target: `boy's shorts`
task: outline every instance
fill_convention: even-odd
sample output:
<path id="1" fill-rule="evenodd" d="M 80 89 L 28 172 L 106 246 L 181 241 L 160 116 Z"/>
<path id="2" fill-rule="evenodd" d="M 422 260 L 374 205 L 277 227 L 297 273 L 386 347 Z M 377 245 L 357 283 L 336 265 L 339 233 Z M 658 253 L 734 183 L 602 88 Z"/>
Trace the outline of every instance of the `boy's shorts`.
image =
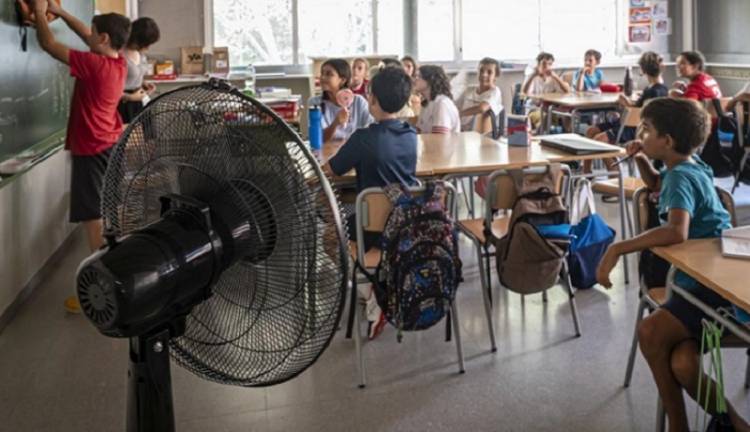
<path id="1" fill-rule="evenodd" d="M 711 319 L 704 312 L 678 294 L 674 292 L 671 297 L 662 307 L 669 312 L 681 322 L 688 330 L 692 336 L 699 339 L 702 333 L 702 318 Z M 700 284 L 695 283 L 692 288 L 685 288 L 685 290 L 713 309 L 722 308 L 731 308 L 731 303 L 712 290 Z"/>
<path id="2" fill-rule="evenodd" d="M 111 152 L 111 148 L 98 154 L 89 156 L 72 156 L 71 188 L 70 197 L 70 222 L 75 223 L 99 219 L 101 218 L 101 192 L 104 175 L 106 171 Z"/>

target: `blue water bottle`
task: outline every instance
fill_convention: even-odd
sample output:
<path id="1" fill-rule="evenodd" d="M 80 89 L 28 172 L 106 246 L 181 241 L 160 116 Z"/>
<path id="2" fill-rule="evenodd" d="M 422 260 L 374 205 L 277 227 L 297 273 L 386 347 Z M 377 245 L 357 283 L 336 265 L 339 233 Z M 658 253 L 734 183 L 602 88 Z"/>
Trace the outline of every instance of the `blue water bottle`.
<path id="1" fill-rule="evenodd" d="M 320 150 L 323 143 L 323 133 L 321 121 L 321 111 L 319 106 L 314 105 L 310 107 L 308 119 L 309 123 L 308 128 L 308 133 L 311 150 Z"/>

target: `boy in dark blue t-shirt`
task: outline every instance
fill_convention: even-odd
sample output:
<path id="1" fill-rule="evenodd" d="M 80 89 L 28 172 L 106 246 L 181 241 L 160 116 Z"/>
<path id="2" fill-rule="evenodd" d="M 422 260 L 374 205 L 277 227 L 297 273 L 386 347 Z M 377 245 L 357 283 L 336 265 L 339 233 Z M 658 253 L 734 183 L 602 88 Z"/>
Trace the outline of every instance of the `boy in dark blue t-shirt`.
<path id="1" fill-rule="evenodd" d="M 409 186 L 416 186 L 417 139 L 416 130 L 408 124 L 398 119 L 397 114 L 407 103 L 410 97 L 412 88 L 411 79 L 401 67 L 387 67 L 372 78 L 368 97 L 369 109 L 375 121 L 367 127 L 355 131 L 334 157 L 330 159 L 323 169 L 327 174 L 342 175 L 352 169 L 356 170 L 357 193 L 369 187 L 383 187 L 392 183 L 399 183 Z M 370 340 L 378 336 L 383 329 L 386 322 L 382 311 L 378 306 L 371 286 L 368 292 L 359 292 L 366 303 L 366 313 L 369 324 L 368 336 Z M 364 231 L 364 239 L 360 239 L 366 251 L 379 243 L 381 234 Z M 355 214 L 350 214 L 347 219 L 349 238 L 356 241 L 356 225 Z"/>
<path id="2" fill-rule="evenodd" d="M 661 226 L 649 230 L 633 238 L 611 244 L 597 268 L 597 280 L 606 287 L 610 287 L 609 274 L 621 255 L 644 250 L 657 246 L 667 246 L 683 242 L 688 239 L 718 237 L 724 229 L 730 228 L 730 215 L 724 208 L 714 187 L 712 170 L 693 153 L 707 138 L 711 125 L 710 117 L 703 107 L 688 99 L 657 98 L 651 100 L 641 112 L 642 140 L 629 143 L 628 152 L 634 156 L 643 179 L 650 190 L 659 192 L 658 210 Z M 701 320 L 708 317 L 704 312 L 678 295 L 673 295 L 663 306 L 642 320 L 638 328 L 638 337 L 642 353 L 649 364 L 669 419 L 670 430 L 689 430 L 682 390 L 683 388 L 695 399 L 697 393 L 700 356 L 697 339 L 701 336 Z M 677 272 L 675 282 L 710 307 L 715 308 L 731 306 L 728 301 L 682 272 Z M 728 412 L 735 430 L 750 430 L 747 424 L 728 403 Z M 657 173 L 648 158 L 663 161 L 667 169 Z M 712 389 L 717 387 L 705 374 L 702 378 Z M 707 405 L 712 416 L 715 402 L 711 401 Z"/>
<path id="3" fill-rule="evenodd" d="M 417 158 L 417 137 L 416 130 L 408 124 L 398 119 L 396 115 L 408 101 L 411 93 L 411 80 L 402 68 L 388 67 L 379 72 L 370 82 L 369 109 L 375 121 L 366 128 L 358 129 L 329 161 L 324 167 L 324 171 L 340 176 L 355 168 L 357 193 L 369 187 L 383 187 L 392 183 L 400 183 L 410 186 L 418 184 L 415 174 Z M 377 245 L 378 235 L 365 235 L 365 249 Z M 355 239 L 355 221 L 353 213 L 348 220 L 350 238 Z"/>

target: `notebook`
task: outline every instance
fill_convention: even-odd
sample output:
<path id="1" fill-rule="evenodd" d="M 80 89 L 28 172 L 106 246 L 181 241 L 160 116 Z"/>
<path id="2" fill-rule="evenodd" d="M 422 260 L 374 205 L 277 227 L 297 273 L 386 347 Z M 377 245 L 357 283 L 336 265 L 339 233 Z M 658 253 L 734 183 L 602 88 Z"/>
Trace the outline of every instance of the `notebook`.
<path id="1" fill-rule="evenodd" d="M 617 146 L 612 145 L 593 140 L 576 134 L 566 133 L 567 134 L 543 135 L 538 137 L 541 141 L 541 145 L 577 155 L 582 155 L 618 151 L 623 149 Z"/>
<path id="2" fill-rule="evenodd" d="M 737 228 L 729 229 L 722 232 L 721 242 L 722 252 L 723 256 L 728 257 L 750 259 L 750 225 Z"/>

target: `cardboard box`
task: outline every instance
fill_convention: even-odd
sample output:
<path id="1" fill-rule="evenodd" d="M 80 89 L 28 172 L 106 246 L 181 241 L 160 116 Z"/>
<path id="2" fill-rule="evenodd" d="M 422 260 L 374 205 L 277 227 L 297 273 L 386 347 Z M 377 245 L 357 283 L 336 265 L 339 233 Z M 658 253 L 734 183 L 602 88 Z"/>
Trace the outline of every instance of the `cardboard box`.
<path id="1" fill-rule="evenodd" d="M 154 76 L 156 73 L 156 67 L 157 61 L 154 59 L 148 59 L 146 69 L 145 76 L 150 77 Z"/>
<path id="2" fill-rule="evenodd" d="M 181 68 L 180 73 L 187 75 L 200 75 L 204 73 L 204 66 L 203 47 L 181 47 Z"/>
<path id="3" fill-rule="evenodd" d="M 212 64 L 212 72 L 218 74 L 228 74 L 230 70 L 229 58 L 228 47 L 216 47 L 213 49 Z"/>

